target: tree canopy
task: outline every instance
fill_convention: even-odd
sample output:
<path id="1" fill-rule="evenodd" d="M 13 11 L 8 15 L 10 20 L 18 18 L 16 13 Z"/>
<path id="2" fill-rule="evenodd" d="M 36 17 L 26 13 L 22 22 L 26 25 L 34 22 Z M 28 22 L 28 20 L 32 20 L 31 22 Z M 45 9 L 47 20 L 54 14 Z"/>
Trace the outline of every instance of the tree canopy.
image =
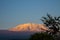
<path id="1" fill-rule="evenodd" d="M 57 34 L 55 33 L 59 32 L 60 22 L 60 16 L 56 17 L 54 17 L 49 14 L 47 14 L 47 17 L 42 17 L 41 21 L 42 19 L 42 21 L 48 28 L 53 30 L 52 34 Z"/>

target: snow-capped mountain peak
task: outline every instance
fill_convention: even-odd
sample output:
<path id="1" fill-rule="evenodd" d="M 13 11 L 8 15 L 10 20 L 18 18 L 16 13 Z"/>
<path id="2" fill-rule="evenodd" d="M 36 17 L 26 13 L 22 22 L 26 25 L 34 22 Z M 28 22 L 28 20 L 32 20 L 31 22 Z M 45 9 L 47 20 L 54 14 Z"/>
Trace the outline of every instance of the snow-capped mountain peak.
<path id="1" fill-rule="evenodd" d="M 43 24 L 39 24 L 31 23 L 27 23 L 25 24 L 20 24 L 15 27 L 9 29 L 9 31 L 32 31 L 36 32 L 39 31 L 37 32 L 41 31 L 45 31 L 49 29 Z"/>

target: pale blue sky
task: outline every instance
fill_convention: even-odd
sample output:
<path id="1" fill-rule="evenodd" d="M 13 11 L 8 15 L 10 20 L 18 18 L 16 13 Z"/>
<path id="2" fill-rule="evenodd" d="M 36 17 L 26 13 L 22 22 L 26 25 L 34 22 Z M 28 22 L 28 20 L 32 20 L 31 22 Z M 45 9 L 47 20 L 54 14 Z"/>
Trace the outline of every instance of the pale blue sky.
<path id="1" fill-rule="evenodd" d="M 42 16 L 46 16 L 47 12 L 52 15 L 55 16 L 60 16 L 60 0 L 0 0 L 0 29 L 7 29 L 13 27 L 14 27 L 19 24 L 32 22 L 33 23 L 43 23 L 38 19 L 41 19 Z"/>

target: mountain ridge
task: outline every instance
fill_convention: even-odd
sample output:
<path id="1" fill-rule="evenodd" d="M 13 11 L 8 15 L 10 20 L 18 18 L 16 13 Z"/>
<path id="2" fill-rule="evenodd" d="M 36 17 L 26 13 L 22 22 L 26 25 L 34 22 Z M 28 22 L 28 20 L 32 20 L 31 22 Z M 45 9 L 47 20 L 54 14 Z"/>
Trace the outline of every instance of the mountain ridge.
<path id="1" fill-rule="evenodd" d="M 15 27 L 9 29 L 9 31 L 36 31 L 34 32 L 45 31 L 49 29 L 43 24 L 39 24 L 33 23 L 26 23 L 24 24 L 20 24 Z"/>

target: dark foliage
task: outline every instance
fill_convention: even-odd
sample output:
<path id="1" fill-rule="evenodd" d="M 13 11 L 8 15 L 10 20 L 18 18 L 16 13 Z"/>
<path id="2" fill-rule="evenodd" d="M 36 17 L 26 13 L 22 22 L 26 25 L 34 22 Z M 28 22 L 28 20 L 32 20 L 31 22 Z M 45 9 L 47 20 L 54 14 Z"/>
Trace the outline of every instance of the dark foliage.
<path id="1" fill-rule="evenodd" d="M 51 30 L 53 30 L 53 32 L 51 32 L 52 34 L 53 35 L 57 33 L 58 32 L 59 32 L 60 20 L 60 16 L 58 17 L 52 17 L 51 15 L 47 14 L 47 17 L 41 17 L 44 19 L 41 19 L 46 26 Z"/>
<path id="2" fill-rule="evenodd" d="M 54 37 L 53 36 L 46 33 L 36 33 L 32 35 L 29 39 L 30 40 L 54 40 Z"/>

